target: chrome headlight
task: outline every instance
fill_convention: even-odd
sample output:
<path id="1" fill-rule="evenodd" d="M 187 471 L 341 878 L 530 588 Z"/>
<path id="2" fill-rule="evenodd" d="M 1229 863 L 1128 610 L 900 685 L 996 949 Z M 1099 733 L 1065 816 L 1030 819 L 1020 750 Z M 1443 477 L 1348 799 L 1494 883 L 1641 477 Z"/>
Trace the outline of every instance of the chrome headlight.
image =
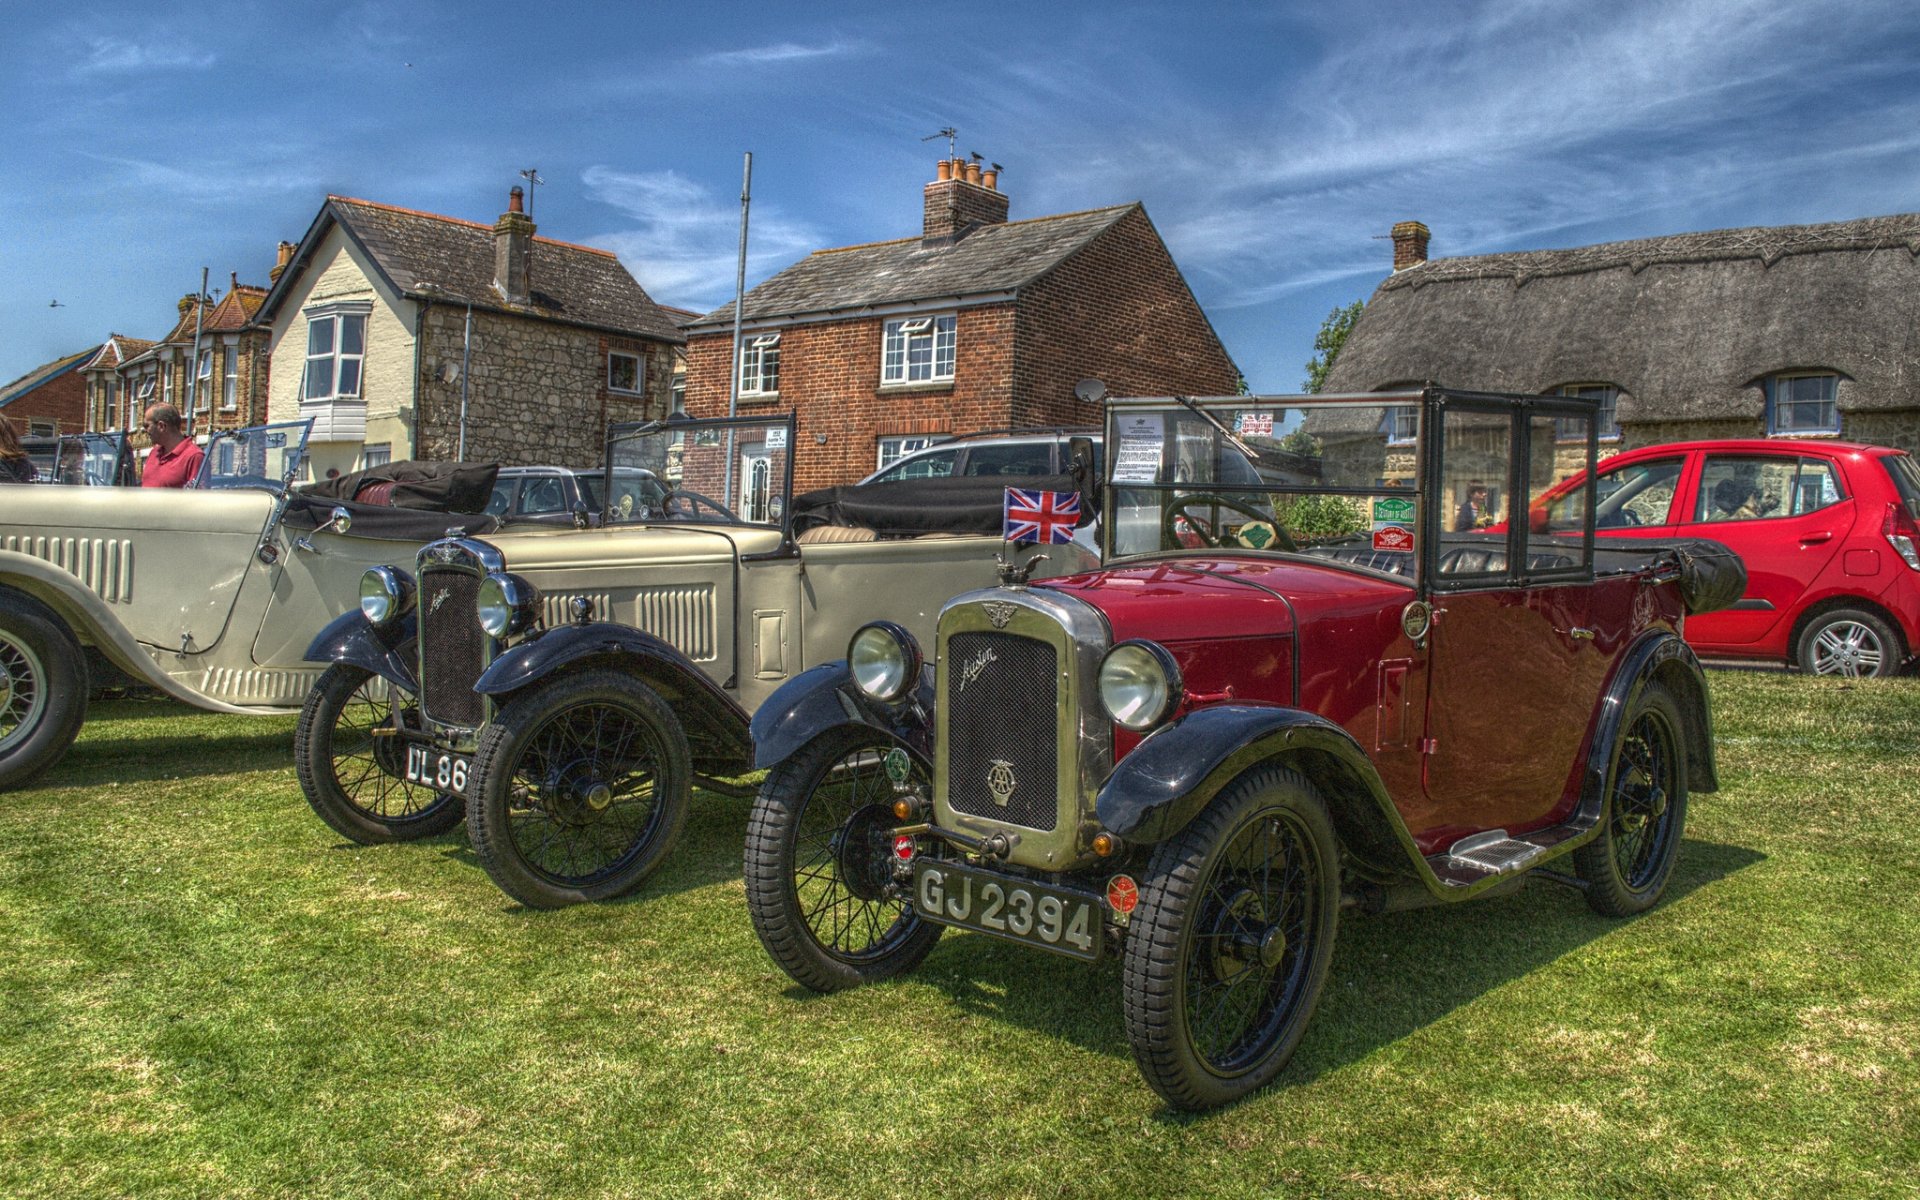
<path id="1" fill-rule="evenodd" d="M 923 662 L 922 654 L 912 635 L 899 625 L 885 621 L 871 623 L 858 630 L 849 643 L 848 662 L 856 687 L 864 694 L 879 701 L 891 703 L 903 698 L 918 682 Z"/>
<path id="2" fill-rule="evenodd" d="M 415 590 L 411 577 L 402 571 L 383 565 L 370 568 L 363 574 L 360 585 L 359 606 L 367 621 L 378 628 L 405 615 L 412 607 Z"/>
<path id="3" fill-rule="evenodd" d="M 1170 653 L 1156 642 L 1141 640 L 1123 642 L 1112 649 L 1103 660 L 1098 677 L 1099 698 L 1111 719 L 1120 726 L 1134 732 L 1145 732 L 1160 724 L 1178 707 L 1183 695 L 1183 687 L 1178 667 Z"/>
<path id="4" fill-rule="evenodd" d="M 538 589 L 519 575 L 496 572 L 487 576 L 480 585 L 475 599 L 478 624 L 487 635 L 497 640 L 523 632 L 535 624 L 540 603 Z"/>

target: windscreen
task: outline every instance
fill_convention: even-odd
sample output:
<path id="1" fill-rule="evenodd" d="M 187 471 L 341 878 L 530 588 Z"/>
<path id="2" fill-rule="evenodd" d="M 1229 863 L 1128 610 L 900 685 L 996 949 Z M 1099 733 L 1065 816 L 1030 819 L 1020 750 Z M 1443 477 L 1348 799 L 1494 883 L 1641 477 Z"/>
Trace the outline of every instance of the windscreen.
<path id="1" fill-rule="evenodd" d="M 609 440 L 609 462 L 614 475 L 609 520 L 689 521 L 781 527 L 786 517 L 791 483 L 791 422 L 784 417 L 776 421 L 703 421 L 616 428 Z"/>
<path id="2" fill-rule="evenodd" d="M 205 448 L 205 457 L 195 486 L 204 488 L 261 487 L 275 490 L 290 482 L 301 459 L 312 422 L 304 420 L 216 433 Z"/>

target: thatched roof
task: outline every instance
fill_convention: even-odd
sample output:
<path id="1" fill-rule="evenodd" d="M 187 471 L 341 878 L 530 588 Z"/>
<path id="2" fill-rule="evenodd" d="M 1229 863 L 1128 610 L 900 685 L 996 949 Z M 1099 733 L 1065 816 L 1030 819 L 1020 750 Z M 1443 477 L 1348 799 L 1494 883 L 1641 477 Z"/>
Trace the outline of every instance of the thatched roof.
<path id="1" fill-rule="evenodd" d="M 1761 378 L 1786 369 L 1829 369 L 1843 376 L 1838 402 L 1845 412 L 1920 407 L 1920 213 L 1816 225 L 1721 230 L 1558 250 L 1437 259 L 1393 274 L 1379 286 L 1352 331 L 1326 383 L 1326 391 L 1360 391 L 1429 380 L 1451 387 L 1534 393 L 1573 383 L 1608 383 L 1624 389 L 1618 416 L 1628 422 L 1762 417 Z"/>

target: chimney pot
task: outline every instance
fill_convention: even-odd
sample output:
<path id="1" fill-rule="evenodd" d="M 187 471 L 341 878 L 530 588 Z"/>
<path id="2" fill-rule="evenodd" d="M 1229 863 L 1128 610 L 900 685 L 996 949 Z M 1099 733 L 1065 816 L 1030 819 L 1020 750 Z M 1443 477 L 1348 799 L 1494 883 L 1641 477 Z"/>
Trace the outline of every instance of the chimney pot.
<path id="1" fill-rule="evenodd" d="M 936 183 L 951 180 L 953 163 L 949 160 L 939 160 L 936 165 Z"/>
<path id="2" fill-rule="evenodd" d="M 1425 263 L 1428 259 L 1430 229 L 1422 223 L 1417 221 L 1404 221 L 1393 225 L 1391 232 L 1394 249 L 1393 268 L 1396 272 Z"/>
<path id="3" fill-rule="evenodd" d="M 980 185 L 982 176 L 981 168 L 978 162 L 969 162 L 965 164 L 966 182 L 976 185 Z"/>
<path id="4" fill-rule="evenodd" d="M 524 192 L 520 186 L 516 185 L 510 189 L 508 207 L 508 213 L 524 213 Z"/>
<path id="5" fill-rule="evenodd" d="M 997 190 L 997 178 L 998 172 L 992 169 L 987 169 L 982 171 L 981 176 L 981 181 L 982 185 L 989 190 Z"/>
<path id="6" fill-rule="evenodd" d="M 996 188 L 998 170 L 983 176 L 982 164 L 955 157 L 938 162 L 938 178 L 923 188 L 923 241 L 929 245 L 950 243 L 959 240 L 975 228 L 1007 223 L 1011 200 Z"/>

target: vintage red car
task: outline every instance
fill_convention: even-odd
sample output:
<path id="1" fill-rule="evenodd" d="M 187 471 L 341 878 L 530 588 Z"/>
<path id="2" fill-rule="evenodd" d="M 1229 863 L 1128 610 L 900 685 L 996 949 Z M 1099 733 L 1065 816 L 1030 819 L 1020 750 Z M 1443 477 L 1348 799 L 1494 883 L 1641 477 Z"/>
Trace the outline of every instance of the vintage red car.
<path id="1" fill-rule="evenodd" d="M 770 955 L 801 984 L 826 992 L 914 968 L 949 925 L 1086 961 L 1121 953 L 1127 1035 L 1144 1077 L 1173 1106 L 1197 1109 L 1234 1101 L 1274 1079 L 1296 1047 L 1321 992 L 1341 912 L 1471 900 L 1541 877 L 1580 888 L 1600 914 L 1635 914 L 1660 898 L 1680 846 L 1689 793 L 1717 788 L 1706 681 L 1680 633 L 1689 605 L 1705 609 L 1739 594 L 1739 561 L 1711 544 L 1597 549 L 1590 516 L 1572 533 L 1477 527 L 1500 516 L 1462 507 L 1489 482 L 1526 502 L 1595 459 L 1590 402 L 1431 390 L 1382 396 L 1114 400 L 1109 409 L 1100 570 L 1031 584 L 1009 568 L 1000 587 L 961 594 L 942 608 L 933 647 L 882 621 L 855 633 L 847 661 L 813 668 L 768 699 L 753 721 L 757 765 L 771 768 L 749 822 L 745 875 L 752 919 Z M 1569 422 L 1588 432 L 1569 447 Z"/>
<path id="2" fill-rule="evenodd" d="M 1596 524 L 1605 537 L 1710 537 L 1739 553 L 1748 571 L 1748 592 L 1730 607 L 1688 622 L 1685 638 L 1704 657 L 1785 661 L 1808 673 L 1862 676 L 1893 675 L 1920 652 L 1920 466 L 1905 452 L 1894 448 L 1820 440 L 1712 440 L 1646 446 L 1615 455 L 1598 464 Z M 1541 498 L 1533 512 L 1535 526 L 1578 524 L 1586 481 L 1578 477 Z"/>

